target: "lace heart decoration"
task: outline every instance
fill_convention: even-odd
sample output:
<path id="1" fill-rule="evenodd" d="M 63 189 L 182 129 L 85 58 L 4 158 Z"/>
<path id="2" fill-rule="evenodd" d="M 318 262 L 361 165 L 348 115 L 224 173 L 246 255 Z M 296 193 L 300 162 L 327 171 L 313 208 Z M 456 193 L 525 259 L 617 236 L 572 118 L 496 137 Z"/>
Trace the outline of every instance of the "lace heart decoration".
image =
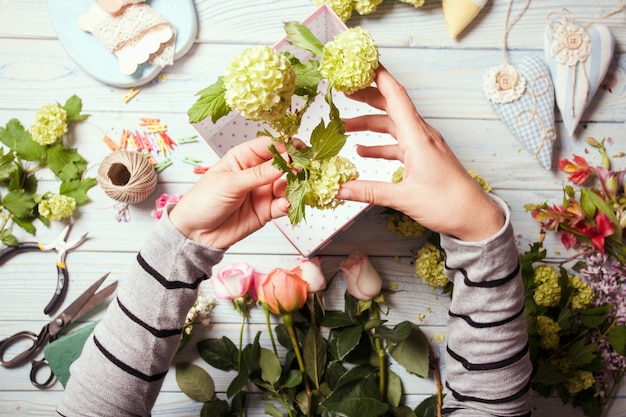
<path id="1" fill-rule="evenodd" d="M 442 0 L 442 7 L 445 20 L 451 37 L 456 38 L 473 20 L 480 12 L 486 4 L 488 0 Z"/>
<path id="2" fill-rule="evenodd" d="M 528 55 L 522 61 L 518 69 L 512 65 L 506 64 L 488 69 L 483 77 L 483 90 L 490 103 L 500 118 L 519 141 L 546 169 L 550 169 L 552 165 L 553 146 L 556 139 L 556 134 L 554 112 L 554 89 L 547 64 L 541 59 L 533 55 Z"/>
<path id="3" fill-rule="evenodd" d="M 614 54 L 615 42 L 613 34 L 606 26 L 599 24 L 589 25 L 585 27 L 577 25 L 567 16 L 561 15 L 550 20 L 545 33 L 544 53 L 549 67 L 556 93 L 556 102 L 569 135 L 572 136 L 584 113 L 604 79 Z"/>

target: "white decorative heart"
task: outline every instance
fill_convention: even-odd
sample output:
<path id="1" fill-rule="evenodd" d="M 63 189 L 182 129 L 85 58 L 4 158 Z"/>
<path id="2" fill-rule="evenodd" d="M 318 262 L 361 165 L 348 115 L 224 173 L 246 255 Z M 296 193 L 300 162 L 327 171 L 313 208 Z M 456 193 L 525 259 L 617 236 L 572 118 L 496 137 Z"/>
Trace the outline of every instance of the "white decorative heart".
<path id="1" fill-rule="evenodd" d="M 556 101 L 568 133 L 572 136 L 584 113 L 602 82 L 610 65 L 614 53 L 615 41 L 612 33 L 605 25 L 595 24 L 587 28 L 575 24 L 565 16 L 560 16 L 551 20 L 546 30 L 545 37 L 544 53 L 549 67 L 555 89 Z"/>
<path id="2" fill-rule="evenodd" d="M 552 165 L 553 144 L 556 139 L 556 133 L 554 115 L 554 89 L 547 64 L 539 57 L 532 55 L 526 55 L 518 67 L 510 65 L 504 65 L 489 69 L 485 74 L 483 81 L 483 89 L 492 106 L 501 119 L 520 142 L 546 169 L 550 169 Z"/>
<path id="3" fill-rule="evenodd" d="M 471 22 L 479 13 L 486 4 L 488 0 L 442 0 L 442 7 L 446 23 L 451 37 L 456 38 Z"/>

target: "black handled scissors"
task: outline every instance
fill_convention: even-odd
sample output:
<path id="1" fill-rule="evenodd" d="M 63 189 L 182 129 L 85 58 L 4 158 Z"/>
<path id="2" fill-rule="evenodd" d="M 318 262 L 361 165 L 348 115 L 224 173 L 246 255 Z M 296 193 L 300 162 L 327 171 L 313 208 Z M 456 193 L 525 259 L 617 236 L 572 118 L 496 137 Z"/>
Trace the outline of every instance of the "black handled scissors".
<path id="1" fill-rule="evenodd" d="M 29 331 L 21 331 L 0 341 L 0 365 L 8 368 L 20 366 L 29 359 L 45 345 L 57 339 L 64 328 L 92 310 L 114 292 L 117 286 L 117 280 L 100 291 L 96 292 L 108 275 L 107 273 L 92 285 L 68 307 L 51 321 L 42 328 L 39 334 Z M 39 388 L 49 387 L 54 382 L 55 378 L 52 372 L 46 381 L 38 382 L 37 374 L 44 367 L 48 365 L 44 358 L 43 360 L 33 360 L 30 378 L 33 385 Z M 29 341 L 33 344 L 10 359 L 5 360 L 4 355 L 12 346 L 24 341 Z"/>
<path id="2" fill-rule="evenodd" d="M 72 242 L 65 242 L 71 228 L 72 224 L 68 223 L 63 229 L 56 239 L 56 240 L 49 244 L 45 244 L 38 242 L 25 242 L 19 243 L 15 246 L 7 247 L 0 251 L 0 264 L 10 257 L 19 252 L 36 250 L 45 251 L 50 251 L 55 250 L 57 253 L 56 267 L 57 265 L 57 286 L 52 298 L 48 304 L 44 309 L 44 314 L 49 314 L 56 308 L 58 303 L 63 299 L 67 290 L 68 272 L 66 267 L 65 260 L 67 253 L 81 244 L 87 239 L 87 232 Z"/>

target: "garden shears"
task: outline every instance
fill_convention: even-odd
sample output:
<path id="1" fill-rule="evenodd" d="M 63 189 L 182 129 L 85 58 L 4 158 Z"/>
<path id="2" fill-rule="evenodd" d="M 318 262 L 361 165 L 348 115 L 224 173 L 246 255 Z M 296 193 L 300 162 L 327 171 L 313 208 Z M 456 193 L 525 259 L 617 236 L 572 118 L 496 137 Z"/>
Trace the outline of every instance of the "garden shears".
<path id="1" fill-rule="evenodd" d="M 57 269 L 57 286 L 52 298 L 48 304 L 44 309 L 44 314 L 49 314 L 56 308 L 58 303 L 63 299 L 67 290 L 68 276 L 65 259 L 68 252 L 82 244 L 87 238 L 87 232 L 75 240 L 68 243 L 66 240 L 72 225 L 70 221 L 62 230 L 56 239 L 51 244 L 44 244 L 40 242 L 23 242 L 19 243 L 15 246 L 6 247 L 0 251 L 0 264 L 4 263 L 5 260 L 17 253 L 26 251 L 39 250 L 45 252 L 55 250 L 57 253 L 56 265 Z"/>
<path id="2" fill-rule="evenodd" d="M 57 339 L 60 335 L 64 328 L 76 321 L 101 303 L 116 291 L 118 281 L 114 281 L 102 290 L 97 291 L 109 274 L 107 273 L 90 286 L 87 290 L 51 321 L 42 328 L 39 334 L 27 330 L 18 332 L 0 342 L 0 365 L 10 368 L 19 366 L 23 364 L 46 345 Z M 43 382 L 39 382 L 37 375 L 44 367 L 50 367 L 45 359 L 32 361 L 30 376 L 31 383 L 38 388 L 47 388 L 55 381 L 55 376 L 51 370 L 48 378 Z M 31 345 L 10 359 L 5 360 L 5 355 L 11 348 L 19 349 L 24 342 L 33 342 Z"/>

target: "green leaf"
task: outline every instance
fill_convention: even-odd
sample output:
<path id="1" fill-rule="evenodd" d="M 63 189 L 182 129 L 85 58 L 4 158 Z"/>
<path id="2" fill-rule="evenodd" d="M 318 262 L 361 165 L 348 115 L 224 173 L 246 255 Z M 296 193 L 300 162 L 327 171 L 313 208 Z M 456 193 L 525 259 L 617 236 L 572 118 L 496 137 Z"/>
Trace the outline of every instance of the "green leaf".
<path id="1" fill-rule="evenodd" d="M 401 402 L 403 391 L 401 378 L 396 374 L 390 370 L 387 370 L 387 400 L 392 407 L 399 407 Z"/>
<path id="2" fill-rule="evenodd" d="M 67 114 L 67 123 L 73 122 L 77 122 L 82 121 L 88 118 L 90 116 L 87 114 L 81 114 L 82 106 L 82 102 L 80 98 L 74 95 L 67 99 L 63 107 Z"/>
<path id="3" fill-rule="evenodd" d="M 389 404 L 382 402 L 378 391 L 378 386 L 375 375 L 369 375 L 368 377 L 351 381 L 351 383 L 342 385 L 335 390 L 322 402 L 322 406 L 335 413 L 345 414 L 348 417 L 376 417 L 381 415 L 389 409 Z"/>
<path id="4" fill-rule="evenodd" d="M 283 172 L 287 173 L 291 172 L 291 169 L 288 163 L 283 156 L 279 153 L 274 144 L 273 144 L 269 146 L 269 147 L 270 152 L 274 155 L 273 157 L 273 161 L 272 165 L 279 170 Z"/>
<path id="5" fill-rule="evenodd" d="M 288 215 L 291 225 L 295 226 L 305 219 L 305 198 L 310 188 L 309 184 L 305 181 L 296 181 L 288 184 L 285 195 L 288 200 L 291 204 L 289 208 Z"/>
<path id="6" fill-rule="evenodd" d="M 286 378 L 282 381 L 280 385 L 280 389 L 285 389 L 294 388 L 298 386 L 302 381 L 302 376 L 303 378 L 302 372 L 296 369 L 291 369 L 287 374 Z"/>
<path id="7" fill-rule="evenodd" d="M 244 392 L 244 388 L 246 387 L 249 377 L 247 368 L 242 368 L 241 372 L 238 373 L 236 377 L 232 380 L 227 389 L 227 395 L 229 399 L 242 392 Z"/>
<path id="8" fill-rule="evenodd" d="M 286 144 L 288 153 L 292 161 L 292 166 L 308 169 L 310 166 L 310 161 L 313 155 L 312 148 L 308 146 L 298 149 L 294 146 L 291 141 Z"/>
<path id="9" fill-rule="evenodd" d="M 336 334 L 336 347 L 338 359 L 342 360 L 358 345 L 360 340 L 363 333 L 363 328 L 359 325 L 342 328 L 341 330 L 335 330 Z"/>
<path id="10" fill-rule="evenodd" d="M 424 400 L 415 408 L 414 412 L 417 417 L 437 417 L 437 395 L 432 395 Z"/>
<path id="11" fill-rule="evenodd" d="M 548 362 L 544 362 L 546 363 L 541 363 L 536 367 L 536 371 L 532 379 L 532 384 L 542 384 L 548 386 L 550 386 L 562 383 L 565 381 L 565 377 L 561 371 L 554 365 Z"/>
<path id="12" fill-rule="evenodd" d="M 4 148 L 0 146 L 0 181 L 4 181 L 14 175 L 18 167 L 14 164 L 14 157 L 12 153 L 8 152 L 4 155 Z"/>
<path id="13" fill-rule="evenodd" d="M 411 323 L 411 333 L 409 337 L 397 343 L 390 345 L 389 350 L 393 358 L 409 372 L 413 373 L 420 377 L 427 378 L 429 371 L 429 364 L 430 346 L 427 338 L 417 325 Z"/>
<path id="14" fill-rule="evenodd" d="M 392 330 L 391 330 L 384 326 L 381 326 L 378 330 L 379 334 L 383 337 L 390 343 L 397 343 L 407 338 L 411 335 L 412 327 L 411 322 L 407 321 L 403 321 L 403 322 L 396 324 Z"/>
<path id="15" fill-rule="evenodd" d="M 19 226 L 20 227 L 27 232 L 33 235 L 36 233 L 36 229 L 32 222 L 36 219 L 34 217 L 30 217 L 20 218 L 13 216 L 12 219 L 15 225 Z M 44 219 L 43 217 L 39 218 L 43 221 Z"/>
<path id="16" fill-rule="evenodd" d="M 597 328 L 606 321 L 608 315 L 613 310 L 613 306 L 609 304 L 604 305 L 579 311 L 579 318 L 586 327 L 591 328 Z"/>
<path id="17" fill-rule="evenodd" d="M 5 228 L 7 229 L 0 230 L 0 242 L 6 246 L 8 246 L 12 247 L 17 246 L 17 239 L 12 233 L 12 228 Z"/>
<path id="18" fill-rule="evenodd" d="M 327 358 L 326 351 L 326 342 L 315 325 L 312 325 L 309 329 L 306 335 L 303 347 L 303 358 L 306 374 L 310 377 L 314 384 L 318 390 L 322 380 L 323 374 L 326 367 Z"/>
<path id="19" fill-rule="evenodd" d="M 575 368 L 579 368 L 590 363 L 597 357 L 598 351 L 598 343 L 592 343 L 586 344 L 586 339 L 582 338 L 576 342 L 568 349 L 567 354 L 567 359 L 570 367 Z"/>
<path id="20" fill-rule="evenodd" d="M 214 123 L 222 117 L 228 114 L 231 110 L 230 106 L 226 103 L 224 96 L 225 92 L 223 77 L 219 77 L 215 83 L 197 93 L 199 97 L 195 103 L 191 107 L 188 111 L 188 115 L 190 123 L 197 123 L 210 116 L 213 123 Z"/>
<path id="21" fill-rule="evenodd" d="M 298 22 L 290 21 L 292 22 L 285 22 L 284 26 L 286 34 L 291 38 L 293 44 L 299 48 L 312 52 L 316 57 L 321 58 L 324 46 L 320 40 L 305 26 Z"/>
<path id="22" fill-rule="evenodd" d="M 616 230 L 620 230 L 619 225 L 619 221 L 616 216 L 611 206 L 609 206 L 607 202 L 602 199 L 602 197 L 592 190 L 581 188 L 581 205 L 585 211 L 590 217 L 594 217 L 596 208 L 602 213 L 606 215 L 613 223 L 616 227 Z"/>
<path id="23" fill-rule="evenodd" d="M 87 166 L 87 161 L 78 153 L 76 149 L 66 148 L 59 143 L 48 148 L 47 155 L 48 165 L 52 172 L 62 181 L 69 181 L 79 179 Z"/>
<path id="24" fill-rule="evenodd" d="M 369 331 L 375 329 L 382 329 L 382 325 L 387 322 L 387 320 L 381 319 L 369 319 L 364 325 L 363 327 L 365 331 Z"/>
<path id="25" fill-rule="evenodd" d="M 410 407 L 403 405 L 402 405 L 398 407 L 391 407 L 391 412 L 393 416 L 394 417 L 417 417 L 414 411 Z"/>
<path id="26" fill-rule="evenodd" d="M 300 63 L 291 65 L 296 74 L 296 79 L 295 94 L 302 97 L 306 96 L 311 97 L 317 95 L 317 89 L 319 84 L 322 79 L 319 69 L 319 61 L 313 60 L 304 64 Z"/>
<path id="27" fill-rule="evenodd" d="M 46 156 L 46 149 L 32 139 L 31 135 L 22 125 L 17 119 L 10 119 L 5 128 L 0 128 L 0 142 L 1 142 L 12 150 L 16 152 L 17 157 L 29 161 L 43 161 Z"/>
<path id="28" fill-rule="evenodd" d="M 355 325 L 359 323 L 355 318 L 344 312 L 340 311 L 332 310 L 334 311 L 327 311 L 325 315 L 322 319 L 320 324 L 325 327 L 332 329 L 337 328 L 351 326 Z"/>
<path id="29" fill-rule="evenodd" d="M 261 347 L 260 351 L 259 366 L 262 371 L 261 376 L 263 380 L 273 385 L 277 383 L 281 377 L 282 369 L 279 359 L 273 351 Z"/>
<path id="30" fill-rule="evenodd" d="M 200 417 L 226 417 L 231 415 L 228 403 L 223 400 L 218 398 L 214 398 L 214 399 L 204 404 L 201 410 Z"/>
<path id="31" fill-rule="evenodd" d="M 340 380 L 343 376 L 348 371 L 343 365 L 341 361 L 331 361 L 328 365 L 325 372 L 325 380 L 328 385 L 331 389 L 335 389 L 337 386 Z"/>
<path id="32" fill-rule="evenodd" d="M 224 336 L 219 339 L 208 339 L 198 342 L 197 347 L 199 353 L 202 359 L 206 361 L 210 365 L 218 369 L 225 371 L 237 370 L 238 362 L 238 348 L 226 337 Z"/>
<path id="33" fill-rule="evenodd" d="M 202 368 L 193 364 L 180 364 L 176 366 L 176 380 L 179 387 L 187 396 L 196 401 L 201 402 L 206 402 L 212 400 L 215 395 L 215 387 L 214 382 L 210 375 Z"/>
<path id="34" fill-rule="evenodd" d="M 330 107 L 329 112 L 329 116 L 331 120 L 340 120 L 340 113 L 333 101 L 333 94 L 332 96 L 333 89 L 332 85 L 329 85 L 324 96 L 325 100 L 329 106 Z"/>
<path id="35" fill-rule="evenodd" d="M 342 119 L 333 119 L 326 126 L 323 119 L 312 131 L 310 140 L 313 151 L 313 159 L 318 160 L 328 159 L 339 154 L 346 142 L 348 135 L 346 135 L 344 130 L 345 124 Z"/>
<path id="36" fill-rule="evenodd" d="M 276 405 L 272 403 L 266 402 L 264 408 L 265 414 L 269 415 L 273 417 L 283 417 L 283 413 L 281 409 L 279 409 Z"/>
<path id="37" fill-rule="evenodd" d="M 32 215 L 37 204 L 41 197 L 36 194 L 28 193 L 23 190 L 17 190 L 15 191 L 8 191 L 2 200 L 2 205 L 15 216 L 19 218 L 25 218 Z"/>
<path id="38" fill-rule="evenodd" d="M 63 181 L 60 186 L 59 194 L 71 197 L 75 200 L 77 205 L 83 204 L 89 201 L 89 197 L 87 195 L 87 191 L 93 187 L 97 184 L 97 179 L 89 177 L 82 180 Z"/>
<path id="39" fill-rule="evenodd" d="M 622 356 L 626 356 L 626 325 L 622 325 L 615 327 L 609 331 L 608 335 L 610 343 L 613 348 L 618 354 Z"/>

